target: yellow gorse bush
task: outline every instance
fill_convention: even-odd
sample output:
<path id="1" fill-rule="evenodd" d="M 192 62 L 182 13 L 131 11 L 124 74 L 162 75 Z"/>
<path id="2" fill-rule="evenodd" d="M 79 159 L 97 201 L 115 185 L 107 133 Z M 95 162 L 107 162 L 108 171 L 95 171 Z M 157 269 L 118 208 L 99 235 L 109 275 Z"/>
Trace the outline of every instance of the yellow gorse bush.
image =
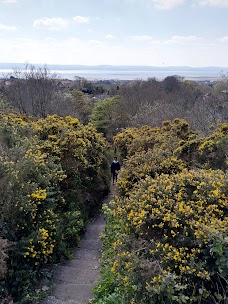
<path id="1" fill-rule="evenodd" d="M 110 203 L 110 208 L 104 208 L 107 220 L 107 232 L 103 237 L 104 248 L 102 278 L 96 289 L 97 299 L 96 303 L 106 303 L 106 299 L 116 299 L 121 303 L 153 304 L 182 303 L 222 303 L 227 299 L 228 227 L 228 185 L 226 160 L 228 137 L 228 124 L 223 124 L 208 137 L 203 138 L 191 131 L 188 124 L 184 120 L 176 119 L 172 121 L 167 121 L 159 128 L 151 128 L 146 126 L 139 129 L 128 129 L 114 137 L 114 141 L 121 154 L 126 157 L 118 180 L 115 201 Z"/>
<path id="2" fill-rule="evenodd" d="M 0 182 L 4 181 L 4 188 L 8 191 L 4 195 L 4 203 L 0 203 L 0 210 L 3 214 L 1 221 L 5 228 L 5 237 L 14 242 L 15 248 L 10 256 L 11 264 L 9 283 L 12 295 L 19 301 L 26 294 L 28 289 L 32 290 L 36 287 L 33 283 L 36 277 L 40 275 L 42 269 L 51 262 L 58 261 L 61 256 L 69 256 L 71 248 L 79 241 L 81 232 L 88 218 L 95 213 L 100 203 L 102 195 L 106 194 L 108 186 L 104 183 L 105 153 L 108 146 L 103 136 L 96 132 L 95 128 L 90 125 L 84 126 L 75 118 L 69 117 L 63 118 L 56 115 L 50 116 L 44 119 L 37 119 L 16 114 L 0 114 L 0 154 L 1 159 L 0 172 Z M 24 275 L 28 280 L 23 279 Z"/>
<path id="3" fill-rule="evenodd" d="M 31 197 L 34 199 L 41 200 L 45 200 L 47 196 L 47 194 L 46 189 L 42 190 L 44 189 L 36 189 L 34 193 L 31 194 Z M 30 197 L 30 195 L 27 196 Z"/>
<path id="4" fill-rule="evenodd" d="M 180 119 L 176 119 L 172 121 L 164 121 L 162 127 L 158 128 L 153 128 L 148 126 L 144 126 L 138 129 L 136 128 L 132 128 L 127 129 L 121 133 L 117 134 L 114 138 L 114 144 L 124 157 L 133 155 L 137 152 L 141 152 L 146 151 L 150 149 L 158 148 L 161 150 L 166 150 L 170 153 L 174 151 L 177 147 L 177 143 L 182 140 L 183 141 L 196 138 L 196 134 L 190 130 L 190 128 L 187 122 Z"/>
<path id="5" fill-rule="evenodd" d="M 117 239 L 112 245 L 114 256 L 110 261 L 111 267 L 111 272 L 118 282 L 118 286 L 124 286 L 129 295 L 133 287 L 138 285 L 138 279 L 141 283 L 138 292 L 138 297 L 143 299 L 140 303 L 149 303 L 149 297 L 156 299 L 155 293 L 174 302 L 183 297 L 183 303 L 190 301 L 197 303 L 202 287 L 203 297 L 207 298 L 222 293 L 217 297 L 222 297 L 223 286 L 215 287 L 218 275 L 224 278 L 227 274 L 226 260 L 220 260 L 227 250 L 228 216 L 228 180 L 223 171 L 203 170 L 183 170 L 180 174 L 168 175 L 162 174 L 155 179 L 148 177 L 140 181 L 127 198 L 121 196 L 112 206 L 112 213 L 115 220 L 121 219 L 123 229 L 122 240 Z M 162 289 L 165 281 L 170 287 L 172 291 Z"/>

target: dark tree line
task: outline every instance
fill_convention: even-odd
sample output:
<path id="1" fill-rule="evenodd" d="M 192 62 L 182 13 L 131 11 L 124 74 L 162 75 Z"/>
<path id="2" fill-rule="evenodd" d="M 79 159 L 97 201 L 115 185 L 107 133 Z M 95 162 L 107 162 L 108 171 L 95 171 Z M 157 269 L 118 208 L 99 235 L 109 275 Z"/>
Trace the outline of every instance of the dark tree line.
<path id="1" fill-rule="evenodd" d="M 189 122 L 194 129 L 206 134 L 210 133 L 211 128 L 215 127 L 220 123 L 228 120 L 228 80 L 227 75 L 222 75 L 221 80 L 209 85 L 199 82 L 185 80 L 178 76 L 168 76 L 163 81 L 159 81 L 153 78 L 147 80 L 125 81 L 100 81 L 92 82 L 82 78 L 74 80 L 68 89 L 62 91 L 57 88 L 58 79 L 57 75 L 51 73 L 46 66 L 41 68 L 37 68 L 32 65 L 25 65 L 24 70 L 14 70 L 13 74 L 9 80 L 11 84 L 2 88 L 2 93 L 5 100 L 17 111 L 21 113 L 38 117 L 45 117 L 50 114 L 57 114 L 61 116 L 65 116 L 70 115 L 78 118 L 82 123 L 86 124 L 91 121 L 110 139 L 113 134 L 126 127 L 140 127 L 143 125 L 156 126 L 160 126 L 164 120 L 171 120 L 175 118 L 183 118 Z"/>
<path id="2" fill-rule="evenodd" d="M 204 83 L 185 80 L 177 76 L 170 76 L 161 81 L 154 79 L 148 79 L 147 81 L 139 80 L 128 83 L 121 86 L 117 93 L 122 99 L 121 105 L 122 111 L 126 113 L 128 117 L 127 123 L 130 127 L 139 127 L 146 124 L 150 126 L 156 126 L 161 125 L 163 120 L 171 120 L 175 118 L 183 118 L 189 122 L 193 128 L 206 134 L 210 132 L 211 127 L 215 127 L 222 122 L 227 121 L 228 105 L 228 82 L 226 77 L 215 83 L 211 86 L 205 85 Z M 126 124 L 126 119 L 123 123 Z"/>

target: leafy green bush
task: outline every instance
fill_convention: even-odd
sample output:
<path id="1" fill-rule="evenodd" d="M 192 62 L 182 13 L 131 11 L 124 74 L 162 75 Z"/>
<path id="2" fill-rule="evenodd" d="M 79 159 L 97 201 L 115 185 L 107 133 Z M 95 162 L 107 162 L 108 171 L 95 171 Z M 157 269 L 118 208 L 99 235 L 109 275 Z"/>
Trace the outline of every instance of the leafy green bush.
<path id="1" fill-rule="evenodd" d="M 167 303 L 213 303 L 213 301 L 225 301 L 227 297 L 227 282 L 228 242 L 227 244 L 228 220 L 227 192 L 228 184 L 226 176 L 222 171 L 195 170 L 189 171 L 185 170 L 180 173 L 172 175 L 162 174 L 155 179 L 147 177 L 138 184 L 127 198 L 123 197 L 117 200 L 106 213 L 111 220 L 107 228 L 104 240 L 105 247 L 103 273 L 102 279 L 96 290 L 98 299 L 121 290 L 125 303 Z"/>
<path id="2" fill-rule="evenodd" d="M 13 297 L 17 301 L 24 299 L 28 302 L 36 301 L 32 295 L 37 282 L 42 276 L 46 267 L 51 263 L 59 261 L 63 257 L 70 257 L 71 249 L 77 244 L 89 218 L 95 215 L 100 208 L 102 196 L 107 194 L 109 186 L 104 178 L 104 173 L 108 168 L 104 153 L 107 148 L 106 140 L 90 125 L 84 126 L 80 124 L 78 120 L 70 117 L 63 118 L 56 116 L 49 116 L 45 119 L 36 120 L 25 116 L 10 115 L 2 114 L 0 121 L 0 142 L 1 152 L 0 177 L 1 183 L 0 188 L 1 198 L 0 202 L 1 220 L 0 224 L 2 229 L 0 235 L 14 244 L 9 253 L 9 262 L 7 283 Z M 95 184 L 97 188 L 97 192 L 92 188 Z"/>
<path id="3" fill-rule="evenodd" d="M 95 290 L 97 297 L 93 303 L 109 303 L 109 299 L 116 299 L 118 304 L 120 294 L 122 303 L 153 304 L 165 304 L 190 303 L 194 304 L 211 303 L 225 304 L 227 300 L 228 288 L 227 280 L 228 246 L 227 234 L 228 230 L 228 197 L 227 162 L 227 124 L 222 125 L 206 138 L 201 138 L 189 130 L 188 124 L 176 118 L 173 122 L 164 122 L 162 128 L 151 128 L 146 126 L 139 129 L 127 129 L 115 137 L 115 144 L 126 158 L 117 185 L 117 195 L 115 199 L 105 211 L 108 223 L 103 238 L 104 247 L 101 279 Z"/>

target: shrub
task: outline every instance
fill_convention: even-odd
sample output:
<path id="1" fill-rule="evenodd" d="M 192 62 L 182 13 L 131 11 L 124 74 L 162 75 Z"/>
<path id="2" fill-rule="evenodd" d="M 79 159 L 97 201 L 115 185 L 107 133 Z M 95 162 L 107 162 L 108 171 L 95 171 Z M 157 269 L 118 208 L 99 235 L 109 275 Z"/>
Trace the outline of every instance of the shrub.
<path id="1" fill-rule="evenodd" d="M 114 138 L 114 143 L 117 149 L 119 150 L 123 157 L 131 156 L 138 152 L 147 151 L 150 149 L 152 150 L 158 148 L 162 150 L 167 150 L 172 152 L 176 149 L 179 142 L 182 141 L 187 141 L 196 137 L 196 134 L 191 131 L 189 126 L 187 122 L 183 120 L 179 119 L 175 119 L 172 121 L 164 121 L 162 127 L 158 128 L 152 128 L 148 126 L 144 126 L 138 129 L 136 128 L 128 129 L 118 134 Z"/>
<path id="2" fill-rule="evenodd" d="M 0 194 L 2 194 L 0 202 L 1 220 L 1 236 L 14 243 L 9 252 L 9 264 L 7 274 L 7 283 L 15 300 L 31 302 L 36 300 L 33 293 L 37 282 L 45 273 L 44 269 L 51 263 L 59 261 L 63 257 L 69 257 L 72 249 L 78 242 L 88 219 L 96 213 L 100 207 L 101 198 L 108 193 L 108 185 L 104 178 L 104 173 L 107 169 L 107 163 L 104 152 L 107 148 L 106 140 L 90 125 L 84 126 L 80 124 L 78 120 L 70 117 L 63 118 L 56 116 L 49 116 L 45 119 L 38 120 L 24 116 L 13 114 L 8 115 L 2 114 L 0 118 L 0 145 L 1 149 L 0 180 Z M 92 188 L 96 185 L 96 191 Z"/>
<path id="3" fill-rule="evenodd" d="M 154 178 L 158 175 L 162 173 L 171 174 L 181 172 L 188 165 L 183 161 L 173 156 L 168 151 L 164 151 L 159 149 L 160 150 L 150 150 L 146 151 L 138 152 L 129 158 L 125 159 L 124 167 L 120 174 L 121 178 L 119 181 L 117 186 L 119 195 L 128 195 L 131 191 L 135 184 L 141 180 L 146 178 L 146 176 L 150 176 Z"/>
<path id="4" fill-rule="evenodd" d="M 203 303 L 226 303 L 228 288 L 227 280 L 228 246 L 227 238 L 228 224 L 227 159 L 226 155 L 227 147 L 227 124 L 220 125 L 209 137 L 201 138 L 192 132 L 186 122 L 175 118 L 174 122 L 166 121 L 161 128 L 151 128 L 146 126 L 139 129 L 128 129 L 114 137 L 115 143 L 120 152 L 126 158 L 117 185 L 117 195 L 114 202 L 105 211 L 108 223 L 103 237 L 104 247 L 101 279 L 95 291 L 97 296 L 93 303 L 110 303 L 109 299 L 116 299 L 118 304 L 121 296 L 122 303 L 152 304 Z"/>
<path id="5" fill-rule="evenodd" d="M 212 168 L 213 169 L 220 169 L 224 171 L 228 168 L 227 152 L 228 146 L 228 123 L 223 123 L 216 129 L 214 131 L 210 136 L 203 138 L 194 138 L 187 141 L 183 141 L 179 143 L 179 145 L 174 152 L 175 156 L 184 160 L 188 162 L 189 166 L 194 167 L 199 167 L 208 169 Z"/>
<path id="6" fill-rule="evenodd" d="M 2 304 L 10 302 L 11 299 L 7 292 L 6 285 L 7 266 L 7 261 L 8 257 L 7 253 L 10 246 L 8 241 L 7 240 L 0 237 L 0 299 Z"/>
<path id="7" fill-rule="evenodd" d="M 111 244 L 107 263 L 106 269 L 110 269 L 108 282 L 106 274 L 106 285 L 112 283 L 115 279 L 114 291 L 121 290 L 127 303 L 131 301 L 138 303 L 200 303 L 226 300 L 227 279 L 227 257 L 228 249 L 227 236 L 228 226 L 227 191 L 228 187 L 226 175 L 222 171 L 204 170 L 184 170 L 180 173 L 172 175 L 162 174 L 155 179 L 148 177 L 141 181 L 131 192 L 128 198 L 120 198 L 112 205 L 113 211 L 110 210 L 114 222 L 112 235 L 116 236 L 112 240 L 108 230 L 106 236 Z M 116 221 L 122 228 L 122 232 L 118 233 Z"/>

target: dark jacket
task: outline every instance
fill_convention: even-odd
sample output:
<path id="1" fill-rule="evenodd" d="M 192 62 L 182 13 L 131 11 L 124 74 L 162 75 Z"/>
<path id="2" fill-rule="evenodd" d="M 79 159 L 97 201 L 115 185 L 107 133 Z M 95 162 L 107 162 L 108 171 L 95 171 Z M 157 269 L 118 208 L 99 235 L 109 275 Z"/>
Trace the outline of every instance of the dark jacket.
<path id="1" fill-rule="evenodd" d="M 115 173 L 115 171 L 119 171 L 120 169 L 120 163 L 118 161 L 116 162 L 113 161 L 111 165 L 111 173 Z"/>

